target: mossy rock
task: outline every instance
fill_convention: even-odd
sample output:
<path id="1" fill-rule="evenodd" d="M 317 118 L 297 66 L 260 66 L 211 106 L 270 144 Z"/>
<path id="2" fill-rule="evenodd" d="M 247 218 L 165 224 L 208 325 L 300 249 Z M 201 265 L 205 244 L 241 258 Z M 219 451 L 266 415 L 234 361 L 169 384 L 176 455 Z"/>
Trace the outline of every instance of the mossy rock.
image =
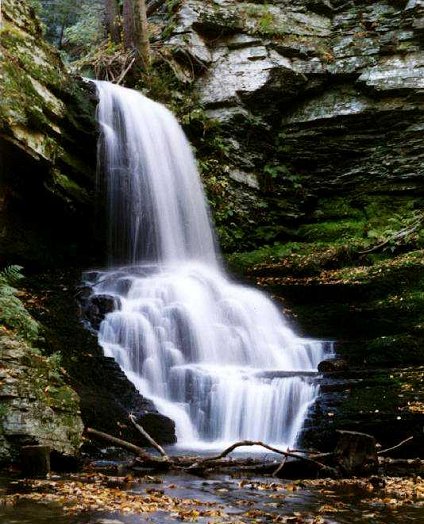
<path id="1" fill-rule="evenodd" d="M 44 255 L 52 260 L 57 254 L 64 259 L 73 257 L 67 246 L 74 243 L 72 236 L 83 239 L 92 236 L 88 242 L 92 244 L 93 232 L 86 224 L 93 224 L 93 203 L 95 192 L 96 136 L 95 105 L 89 90 L 68 74 L 57 51 L 44 41 L 41 26 L 33 10 L 26 1 L 18 2 L 5 0 L 2 5 L 2 17 L 0 59 L 0 147 L 2 151 L 0 191 L 4 202 L 0 215 L 0 262 L 4 264 L 17 262 L 45 264 Z M 63 234 L 56 231 L 60 222 Z M 52 246 L 52 237 L 56 246 Z"/>

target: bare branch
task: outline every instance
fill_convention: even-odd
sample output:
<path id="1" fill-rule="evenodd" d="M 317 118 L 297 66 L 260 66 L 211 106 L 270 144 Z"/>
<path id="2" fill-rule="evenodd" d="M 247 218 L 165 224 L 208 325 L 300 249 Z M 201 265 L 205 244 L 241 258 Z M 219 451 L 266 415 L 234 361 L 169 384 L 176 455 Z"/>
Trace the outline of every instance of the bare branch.
<path id="1" fill-rule="evenodd" d="M 379 454 L 383 454 L 389 451 L 391 451 L 398 448 L 404 444 L 408 442 L 414 438 L 415 437 L 411 436 L 406 439 L 402 441 L 398 444 L 392 447 L 381 450 L 376 453 Z"/>
<path id="2" fill-rule="evenodd" d="M 129 418 L 137 430 L 164 458 L 169 459 L 169 458 L 165 451 L 149 434 L 142 426 L 138 424 L 134 415 L 130 413 Z"/>
<path id="3" fill-rule="evenodd" d="M 137 446 L 126 441 L 100 431 L 91 428 L 87 428 L 86 433 L 92 436 L 106 441 L 119 447 L 121 447 L 133 453 L 143 460 L 154 461 L 159 461 L 163 462 L 163 459 L 160 459 L 145 452 L 145 450 Z"/>
<path id="4" fill-rule="evenodd" d="M 244 441 L 236 442 L 224 450 L 223 452 L 216 456 L 210 457 L 200 460 L 192 466 L 197 467 L 206 463 L 218 460 L 226 456 L 237 448 L 245 446 L 259 446 L 269 450 L 278 454 L 284 455 L 286 458 L 289 457 L 315 464 L 317 466 L 320 468 L 331 469 L 330 467 L 311 458 L 306 457 L 291 452 L 285 451 L 279 449 L 264 443 L 260 441 L 252 441 L 246 440 Z"/>

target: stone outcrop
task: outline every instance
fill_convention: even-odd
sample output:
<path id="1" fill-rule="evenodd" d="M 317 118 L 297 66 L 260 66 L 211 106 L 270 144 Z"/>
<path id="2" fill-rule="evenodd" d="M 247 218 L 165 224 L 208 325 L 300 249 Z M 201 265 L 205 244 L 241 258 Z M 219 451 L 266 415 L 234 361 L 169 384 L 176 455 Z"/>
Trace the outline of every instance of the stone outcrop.
<path id="1" fill-rule="evenodd" d="M 95 137 L 94 106 L 88 93 L 66 71 L 58 52 L 44 41 L 40 25 L 28 3 L 5 0 L 2 4 L 2 16 L 0 28 L 0 254 L 0 262 L 7 263 L 10 259 L 48 264 L 52 256 L 64 259 L 85 251 L 76 244 L 79 236 L 83 243 L 90 229 L 88 217 L 92 217 L 95 161 Z"/>
<path id="2" fill-rule="evenodd" d="M 338 340 L 337 352 L 348 361 L 347 382 L 337 384 L 335 380 L 325 383 L 305 440 L 311 445 L 320 447 L 320 436 L 335 438 L 334 429 L 364 428 L 388 446 L 414 434 L 410 452 L 420 452 L 423 410 L 420 388 L 422 368 L 411 374 L 408 367 L 423 365 L 422 290 L 424 176 L 424 2 L 420 0 L 276 0 L 270 3 L 184 0 L 174 15 L 173 34 L 166 44 L 178 65 L 179 78 L 190 85 L 204 110 L 203 134 L 192 133 L 214 209 L 214 218 L 225 250 L 242 252 L 264 247 L 250 254 L 229 257 L 254 282 L 281 298 L 286 309 L 296 317 L 298 329 L 308 336 Z M 375 379 L 356 381 L 348 377 L 351 367 L 359 366 L 359 375 L 369 368 L 381 368 Z"/>
<path id="3" fill-rule="evenodd" d="M 231 197 L 237 203 L 231 210 L 231 221 L 242 231 L 229 248 L 249 248 L 249 241 L 264 238 L 264 227 L 268 229 L 271 240 L 299 238 L 296 228 L 300 223 L 314 223 L 325 218 L 329 202 L 335 196 L 344 195 L 350 215 L 358 211 L 366 215 L 370 197 L 388 195 L 398 202 L 399 193 L 416 199 L 423 194 L 423 170 L 424 144 L 422 138 L 424 107 L 423 91 L 424 81 L 423 34 L 424 6 L 422 1 L 395 0 L 365 1 L 320 0 L 276 1 L 271 3 L 185 0 L 175 15 L 173 35 L 167 43 L 182 71 L 181 78 L 191 82 L 208 117 L 219 124 L 213 131 L 220 134 L 221 174 L 231 183 Z M 252 200 L 254 194 L 253 205 L 243 206 L 243 201 Z"/>
<path id="4" fill-rule="evenodd" d="M 36 444 L 43 445 L 60 454 L 76 456 L 82 443 L 82 434 L 83 426 L 79 409 L 79 398 L 73 390 L 65 384 L 59 362 L 55 358 L 47 359 L 23 341 L 9 334 L 1 333 L 0 341 L 0 463 L 18 458 L 20 446 Z"/>

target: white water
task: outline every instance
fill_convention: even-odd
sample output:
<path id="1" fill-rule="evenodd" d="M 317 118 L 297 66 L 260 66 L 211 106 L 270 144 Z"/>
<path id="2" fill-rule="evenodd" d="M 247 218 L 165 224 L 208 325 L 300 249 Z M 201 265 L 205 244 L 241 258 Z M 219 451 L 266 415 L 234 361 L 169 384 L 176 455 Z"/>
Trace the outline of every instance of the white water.
<path id="1" fill-rule="evenodd" d="M 300 338 L 292 331 L 274 304 L 262 292 L 231 282 L 221 266 L 196 165 L 189 145 L 174 116 L 164 107 L 133 91 L 104 82 L 96 82 L 99 95 L 98 118 L 101 129 L 99 144 L 99 164 L 107 182 L 110 222 L 110 253 L 112 266 L 127 264 L 120 268 L 97 273 L 92 285 L 95 293 L 119 297 L 120 307 L 106 316 L 100 327 L 99 340 L 106 354 L 115 358 L 143 395 L 153 400 L 160 411 L 175 420 L 179 444 L 185 446 L 211 446 L 243 439 L 263 440 L 269 443 L 292 446 L 302 427 L 308 408 L 318 395 L 317 386 L 305 375 L 281 377 L 281 371 L 313 371 L 331 348 L 328 343 Z"/>

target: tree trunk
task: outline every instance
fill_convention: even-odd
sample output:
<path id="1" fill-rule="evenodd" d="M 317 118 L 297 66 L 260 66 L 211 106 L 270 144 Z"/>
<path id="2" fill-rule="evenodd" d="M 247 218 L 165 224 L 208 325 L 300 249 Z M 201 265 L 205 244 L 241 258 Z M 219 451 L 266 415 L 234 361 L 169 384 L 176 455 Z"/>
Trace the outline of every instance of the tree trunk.
<path id="1" fill-rule="evenodd" d="M 105 0 L 105 23 L 107 35 L 111 38 L 112 42 L 117 44 L 120 40 L 119 19 L 119 11 L 118 7 L 117 0 Z"/>
<path id="2" fill-rule="evenodd" d="M 148 30 L 146 6 L 145 0 L 124 0 L 123 8 L 124 30 L 124 43 L 126 48 L 133 49 L 137 52 L 137 63 L 144 68 L 148 68 L 150 65 L 150 48 Z"/>
<path id="3" fill-rule="evenodd" d="M 134 25 L 133 6 L 133 0 L 124 0 L 123 5 L 123 18 L 124 40 L 124 44 L 127 49 L 134 49 L 134 28 L 133 30 Z"/>
<path id="4" fill-rule="evenodd" d="M 133 0 L 134 30 L 134 46 L 137 52 L 140 64 L 146 68 L 150 67 L 150 48 L 146 7 L 145 0 Z"/>

